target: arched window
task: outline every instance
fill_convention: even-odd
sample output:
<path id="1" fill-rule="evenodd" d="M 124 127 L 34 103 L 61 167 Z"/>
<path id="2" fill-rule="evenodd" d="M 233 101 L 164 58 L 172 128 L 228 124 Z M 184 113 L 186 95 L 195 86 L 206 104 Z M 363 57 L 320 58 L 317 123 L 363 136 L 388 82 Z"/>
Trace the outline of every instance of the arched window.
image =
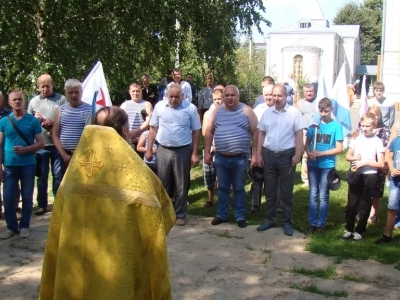
<path id="1" fill-rule="evenodd" d="M 293 73 L 296 81 L 299 81 L 297 80 L 302 79 L 303 73 L 303 56 L 300 55 L 296 55 L 293 60 Z"/>

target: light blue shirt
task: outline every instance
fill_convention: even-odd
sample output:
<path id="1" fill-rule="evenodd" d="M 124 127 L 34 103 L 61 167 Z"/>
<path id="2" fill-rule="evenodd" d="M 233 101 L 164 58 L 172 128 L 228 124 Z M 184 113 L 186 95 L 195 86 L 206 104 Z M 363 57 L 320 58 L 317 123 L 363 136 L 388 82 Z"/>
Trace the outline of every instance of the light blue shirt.
<path id="1" fill-rule="evenodd" d="M 169 104 L 168 100 L 163 100 L 158 102 L 154 109 L 150 122 L 150 126 L 158 127 L 156 139 L 160 145 L 168 147 L 178 147 L 187 145 L 192 143 L 192 132 L 201 129 L 200 119 L 198 115 L 197 107 L 187 101 L 183 100 L 180 105 L 174 108 Z"/>

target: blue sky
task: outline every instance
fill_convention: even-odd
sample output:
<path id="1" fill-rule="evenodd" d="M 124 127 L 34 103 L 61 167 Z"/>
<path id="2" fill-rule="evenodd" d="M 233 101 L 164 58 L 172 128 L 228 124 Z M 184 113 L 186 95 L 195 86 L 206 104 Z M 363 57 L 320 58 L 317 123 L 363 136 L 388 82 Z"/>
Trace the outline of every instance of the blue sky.
<path id="1" fill-rule="evenodd" d="M 307 13 L 312 6 L 316 5 L 316 0 L 264 0 L 264 5 L 266 8 L 266 12 L 263 17 L 272 22 L 272 27 L 262 26 L 265 35 L 269 32 L 285 26 L 296 22 L 302 18 L 307 17 Z M 346 4 L 350 2 L 360 3 L 364 0 L 318 0 L 319 4 L 326 19 L 331 23 L 338 10 Z M 263 42 L 264 40 L 262 36 L 254 28 L 253 33 L 253 38 L 254 42 Z"/>

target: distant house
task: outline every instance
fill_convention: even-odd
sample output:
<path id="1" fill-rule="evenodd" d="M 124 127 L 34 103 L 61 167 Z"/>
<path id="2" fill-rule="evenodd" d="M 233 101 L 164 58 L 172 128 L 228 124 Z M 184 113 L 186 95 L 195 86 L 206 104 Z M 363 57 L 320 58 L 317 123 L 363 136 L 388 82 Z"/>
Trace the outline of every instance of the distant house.
<path id="1" fill-rule="evenodd" d="M 348 79 L 348 83 L 352 83 L 356 76 L 356 66 L 360 64 L 361 56 L 360 29 L 360 25 L 330 25 L 328 20 L 324 16 L 318 1 L 314 1 L 313 5 L 309 5 L 308 15 L 294 23 L 269 33 L 266 40 L 267 47 L 266 68 L 265 75 L 271 75 L 277 78 L 278 82 L 284 82 L 290 73 L 294 74 L 296 80 L 318 78 L 321 65 L 323 65 L 326 83 L 333 85 L 343 63 L 346 62 L 346 75 Z"/>

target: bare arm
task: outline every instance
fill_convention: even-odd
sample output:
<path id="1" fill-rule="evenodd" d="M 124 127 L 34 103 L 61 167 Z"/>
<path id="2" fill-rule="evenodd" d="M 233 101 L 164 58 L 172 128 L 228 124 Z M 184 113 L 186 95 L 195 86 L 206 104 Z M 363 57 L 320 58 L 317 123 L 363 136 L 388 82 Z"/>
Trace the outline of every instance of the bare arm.
<path id="1" fill-rule="evenodd" d="M 262 155 L 262 148 L 265 140 L 266 132 L 261 130 L 258 130 L 256 148 L 256 165 L 260 167 L 264 167 L 264 163 Z"/>
<path id="2" fill-rule="evenodd" d="M 54 145 L 59 152 L 63 160 L 67 163 L 71 158 L 71 157 L 64 149 L 61 143 L 60 138 L 60 133 L 61 129 L 60 124 L 60 109 L 58 109 L 56 113 L 53 127 L 52 132 L 52 138 Z"/>
<path id="3" fill-rule="evenodd" d="M 244 112 L 247 117 L 249 121 L 250 128 L 250 132 L 252 136 L 252 143 L 253 149 L 257 149 L 258 130 L 257 126 L 258 124 L 258 120 L 256 115 L 252 109 L 250 107 L 246 106 L 244 108 Z M 258 155 L 254 152 L 253 151 L 251 162 L 252 165 L 256 165 L 256 157 Z"/>
<path id="4" fill-rule="evenodd" d="M 148 150 L 147 149 L 145 146 L 145 133 L 142 133 L 138 142 L 137 147 L 137 151 L 143 153 L 144 153 Z"/>
<path id="5" fill-rule="evenodd" d="M 158 126 L 150 126 L 148 138 L 148 143 L 146 151 L 145 156 L 148 161 L 151 161 L 152 159 L 153 151 L 153 147 L 156 135 L 158 130 Z"/>
<path id="6" fill-rule="evenodd" d="M 202 132 L 203 137 L 205 137 L 206 132 L 208 124 L 208 121 L 210 112 L 209 110 L 205 112 L 203 116 Z"/>
<path id="7" fill-rule="evenodd" d="M 204 162 L 207 164 L 211 164 L 211 147 L 214 136 L 215 129 L 214 125 L 215 117 L 217 110 L 216 108 L 215 110 L 210 113 L 206 131 L 204 139 Z"/>
<path id="8" fill-rule="evenodd" d="M 152 106 L 150 102 L 146 101 L 146 109 L 147 115 L 146 119 L 143 123 L 138 129 L 138 133 L 141 132 L 145 131 L 148 128 L 150 121 L 151 116 L 153 112 L 153 110 Z"/>
<path id="9" fill-rule="evenodd" d="M 360 160 L 361 158 L 361 156 L 359 155 L 355 156 L 354 153 L 355 153 L 355 149 L 351 148 L 350 147 L 346 155 L 346 160 L 350 162 L 351 162 L 355 160 Z"/>
<path id="10" fill-rule="evenodd" d="M 390 169 L 391 174 L 393 177 L 400 176 L 400 170 L 396 169 L 394 165 L 394 159 L 393 161 L 394 156 L 394 154 L 393 152 L 389 152 L 388 157 L 388 165 Z"/>

